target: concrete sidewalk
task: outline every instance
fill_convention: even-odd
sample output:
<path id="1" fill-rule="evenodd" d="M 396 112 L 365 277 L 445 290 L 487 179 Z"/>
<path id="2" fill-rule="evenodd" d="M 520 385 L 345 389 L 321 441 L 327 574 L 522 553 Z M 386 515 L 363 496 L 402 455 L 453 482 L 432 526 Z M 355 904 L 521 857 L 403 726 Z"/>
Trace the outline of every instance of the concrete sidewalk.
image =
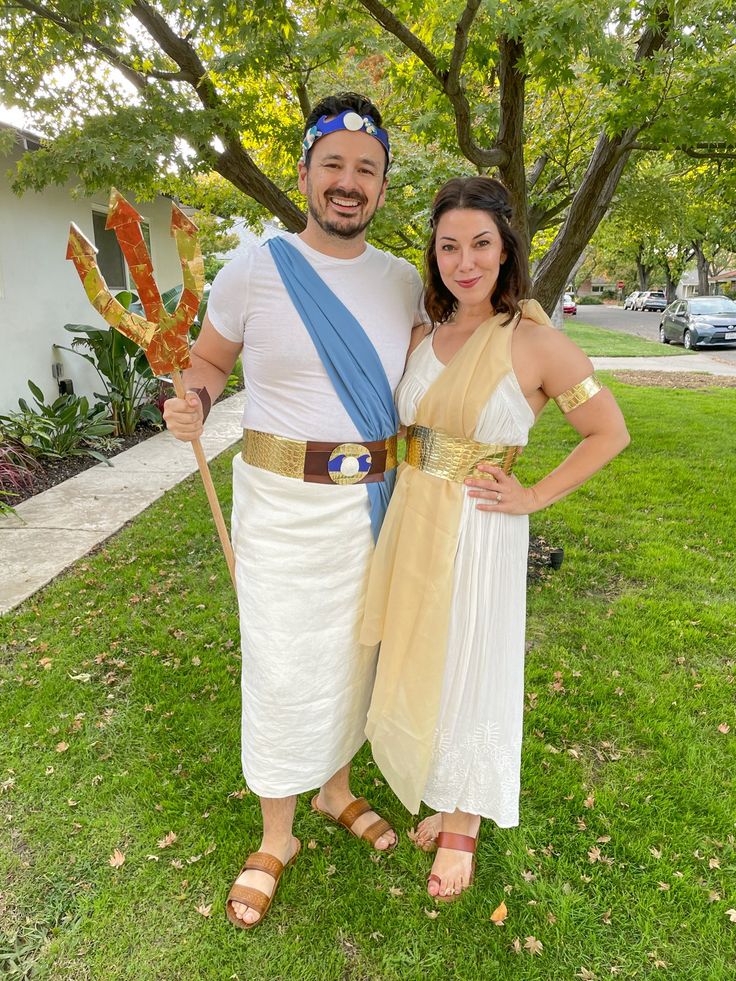
<path id="1" fill-rule="evenodd" d="M 103 542 L 171 488 L 198 469 L 192 449 L 164 431 L 112 458 L 112 466 L 100 464 L 16 506 L 16 516 L 0 517 L 0 614 L 5 613 L 33 594 L 97 545 Z M 241 421 L 245 393 L 239 393 L 213 406 L 201 444 L 209 460 L 237 442 L 242 436 Z"/>
<path id="2" fill-rule="evenodd" d="M 702 353 L 698 353 L 687 356 L 636 357 L 592 357 L 591 361 L 597 370 L 633 370 L 690 373 L 705 373 L 721 376 L 736 376 L 736 364 Z"/>
<path id="3" fill-rule="evenodd" d="M 162 495 L 197 469 L 192 451 L 165 431 L 114 457 L 112 467 L 100 464 L 22 503 L 16 508 L 17 516 L 0 518 L 0 614 L 7 612 L 32 595 L 93 548 L 108 538 Z M 701 353 L 687 357 L 593 357 L 595 369 L 608 370 L 622 369 L 667 372 L 704 372 L 716 375 L 736 376 L 736 367 Z M 245 393 L 239 393 L 213 407 L 202 442 L 207 458 L 212 459 L 241 438 L 241 419 Z"/>

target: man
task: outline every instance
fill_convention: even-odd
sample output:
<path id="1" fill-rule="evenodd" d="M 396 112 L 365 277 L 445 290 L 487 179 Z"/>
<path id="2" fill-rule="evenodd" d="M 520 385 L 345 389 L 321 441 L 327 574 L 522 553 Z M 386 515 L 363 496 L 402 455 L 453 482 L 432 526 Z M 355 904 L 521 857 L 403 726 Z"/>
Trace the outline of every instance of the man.
<path id="1" fill-rule="evenodd" d="M 308 201 L 307 227 L 300 235 L 285 235 L 233 258 L 213 284 L 204 326 L 192 350 L 192 367 L 186 372 L 187 400 L 169 399 L 164 414 L 168 428 L 180 439 L 191 440 L 202 433 L 204 405 L 217 397 L 242 349 L 247 397 L 243 454 L 234 459 L 233 543 L 236 559 L 242 642 L 242 730 L 244 775 L 261 802 L 263 835 L 259 851 L 249 857 L 227 900 L 228 919 L 248 929 L 263 920 L 284 866 L 296 858 L 300 845 L 291 832 L 297 794 L 320 786 L 311 807 L 383 851 L 396 843 L 395 831 L 349 790 L 350 761 L 364 741 L 364 725 L 374 677 L 376 651 L 358 643 L 369 560 L 395 472 L 396 417 L 391 395 L 401 376 L 412 327 L 421 321 L 421 282 L 413 266 L 366 243 L 365 231 L 385 196 L 391 147 L 377 108 L 364 97 L 348 93 L 320 101 L 306 121 L 302 157 L 298 165 L 299 189 Z"/>

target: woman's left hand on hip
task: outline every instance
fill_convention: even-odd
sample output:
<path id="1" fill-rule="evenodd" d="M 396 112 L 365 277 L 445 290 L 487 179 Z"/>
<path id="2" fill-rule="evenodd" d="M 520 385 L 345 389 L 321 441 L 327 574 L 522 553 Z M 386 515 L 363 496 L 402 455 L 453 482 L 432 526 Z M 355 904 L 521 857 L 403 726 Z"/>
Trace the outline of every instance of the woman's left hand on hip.
<path id="1" fill-rule="evenodd" d="M 508 476 L 501 468 L 488 464 L 479 464 L 478 470 L 488 474 L 488 477 L 470 477 L 465 480 L 469 496 L 478 499 L 477 509 L 481 510 L 496 511 L 516 515 L 530 514 L 540 508 L 532 488 L 524 487 L 513 474 Z"/>

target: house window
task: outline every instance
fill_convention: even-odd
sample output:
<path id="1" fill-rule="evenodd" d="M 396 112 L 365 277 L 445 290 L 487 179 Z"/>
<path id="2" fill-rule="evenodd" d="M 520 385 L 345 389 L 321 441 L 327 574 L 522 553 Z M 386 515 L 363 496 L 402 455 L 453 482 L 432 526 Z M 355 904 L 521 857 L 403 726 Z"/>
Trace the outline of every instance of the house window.
<path id="1" fill-rule="evenodd" d="M 106 229 L 107 214 L 103 212 L 93 211 L 93 225 L 95 244 L 98 250 L 97 259 L 99 268 L 108 286 L 112 290 L 135 289 L 135 285 L 130 280 L 126 263 L 119 245 L 114 231 Z M 141 226 L 143 236 L 150 256 L 150 232 L 148 223 L 142 221 Z"/>

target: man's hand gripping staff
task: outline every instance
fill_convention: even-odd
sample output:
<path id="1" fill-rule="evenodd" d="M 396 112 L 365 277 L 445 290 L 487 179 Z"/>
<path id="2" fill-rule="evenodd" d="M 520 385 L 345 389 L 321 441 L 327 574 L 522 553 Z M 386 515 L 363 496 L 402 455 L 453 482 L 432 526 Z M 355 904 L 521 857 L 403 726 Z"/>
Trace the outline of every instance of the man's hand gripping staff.
<path id="1" fill-rule="evenodd" d="M 182 268 L 183 290 L 174 313 L 167 313 L 154 278 L 152 264 L 141 228 L 142 216 L 113 188 L 111 192 L 106 228 L 114 230 L 146 314 L 144 318 L 125 309 L 110 292 L 96 262 L 96 249 L 75 224 L 71 224 L 66 258 L 73 261 L 90 302 L 108 324 L 143 348 L 155 376 L 170 375 L 178 398 L 187 398 L 181 372 L 190 366 L 188 331 L 197 313 L 204 289 L 204 264 L 198 241 L 196 225 L 172 202 L 171 232 L 175 240 Z M 193 439 L 192 445 L 233 583 L 235 585 L 234 558 L 232 548 L 204 453 L 199 439 Z"/>

